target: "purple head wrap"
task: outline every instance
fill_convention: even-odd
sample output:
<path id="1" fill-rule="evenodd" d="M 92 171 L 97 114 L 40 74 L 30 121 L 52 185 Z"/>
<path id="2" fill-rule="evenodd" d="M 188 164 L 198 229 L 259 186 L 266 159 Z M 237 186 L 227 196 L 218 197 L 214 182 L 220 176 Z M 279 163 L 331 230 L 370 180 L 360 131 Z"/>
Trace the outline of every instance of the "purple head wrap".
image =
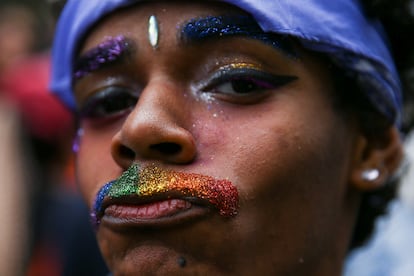
<path id="1" fill-rule="evenodd" d="M 355 73 L 357 82 L 375 107 L 390 120 L 398 125 L 401 119 L 401 90 L 398 76 L 379 23 L 366 17 L 358 0 L 297 0 L 275 0 L 269 1 L 247 0 L 221 0 L 240 8 L 251 14 L 265 32 L 271 32 L 288 35 L 299 39 L 305 48 L 327 54 L 338 65 L 349 72 Z M 117 9 L 139 2 L 141 0 L 68 0 L 58 23 L 53 49 L 51 90 L 59 96 L 63 102 L 71 108 L 75 107 L 72 89 L 73 65 L 76 53 L 80 43 L 89 29 L 101 18 Z"/>

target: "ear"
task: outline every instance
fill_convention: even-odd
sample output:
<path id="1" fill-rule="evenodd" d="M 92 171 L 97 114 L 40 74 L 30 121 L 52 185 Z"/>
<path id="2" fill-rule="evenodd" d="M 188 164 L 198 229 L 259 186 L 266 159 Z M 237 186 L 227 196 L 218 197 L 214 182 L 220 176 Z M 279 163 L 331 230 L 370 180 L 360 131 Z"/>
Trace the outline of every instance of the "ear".
<path id="1" fill-rule="evenodd" d="M 359 135 L 356 140 L 355 152 L 351 170 L 350 173 L 350 181 L 353 186 L 359 190 L 365 191 L 369 191 L 377 189 L 384 185 L 388 178 L 394 174 L 402 161 L 403 155 L 402 143 L 399 132 L 395 127 L 391 127 L 381 138 L 375 137 L 371 137 L 369 138 L 362 134 Z"/>

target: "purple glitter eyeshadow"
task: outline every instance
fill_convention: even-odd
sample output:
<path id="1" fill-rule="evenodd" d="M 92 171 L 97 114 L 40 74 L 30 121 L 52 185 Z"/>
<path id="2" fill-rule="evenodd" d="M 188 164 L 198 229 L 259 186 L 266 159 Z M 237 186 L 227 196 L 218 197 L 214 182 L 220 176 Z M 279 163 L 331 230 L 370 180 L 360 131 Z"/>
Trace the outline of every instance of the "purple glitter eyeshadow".
<path id="1" fill-rule="evenodd" d="M 186 42 L 195 42 L 214 37 L 235 36 L 244 36 L 259 40 L 274 47 L 275 48 L 280 50 L 291 57 L 297 57 L 297 54 L 293 47 L 293 44 L 289 37 L 273 33 L 267 33 L 262 30 L 253 17 L 245 15 L 235 15 L 231 16 L 211 16 L 192 20 L 184 24 L 181 35 L 182 40 Z"/>
<path id="2" fill-rule="evenodd" d="M 118 60 L 129 48 L 128 42 L 125 37 L 121 35 L 113 38 L 109 38 L 96 47 L 90 50 L 80 57 L 75 64 L 75 68 L 74 79 L 79 79 L 85 76 L 89 73 L 102 67 L 107 64 L 112 63 Z"/>

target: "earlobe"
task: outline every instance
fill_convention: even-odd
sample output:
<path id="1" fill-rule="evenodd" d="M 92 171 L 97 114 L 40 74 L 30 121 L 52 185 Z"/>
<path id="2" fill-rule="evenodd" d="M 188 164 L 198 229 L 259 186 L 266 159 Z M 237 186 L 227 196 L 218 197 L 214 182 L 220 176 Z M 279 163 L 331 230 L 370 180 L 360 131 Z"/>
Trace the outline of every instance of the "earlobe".
<path id="1" fill-rule="evenodd" d="M 365 136 L 361 135 L 357 138 L 354 157 L 350 175 L 350 183 L 359 190 L 366 191 L 374 190 L 380 188 L 386 183 L 387 179 L 395 173 L 401 162 L 403 157 L 402 142 L 398 131 L 394 126 L 387 131 L 384 141 L 380 141 L 374 137 L 370 139 Z"/>

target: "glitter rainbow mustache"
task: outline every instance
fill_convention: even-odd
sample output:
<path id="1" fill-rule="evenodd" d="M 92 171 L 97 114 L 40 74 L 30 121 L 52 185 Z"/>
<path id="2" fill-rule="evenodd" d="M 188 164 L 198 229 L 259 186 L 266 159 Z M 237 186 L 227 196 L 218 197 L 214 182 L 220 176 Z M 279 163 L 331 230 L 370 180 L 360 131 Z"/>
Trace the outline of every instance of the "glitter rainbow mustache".
<path id="1" fill-rule="evenodd" d="M 139 164 L 134 164 L 117 179 L 109 182 L 100 189 L 96 197 L 91 215 L 92 223 L 96 226 L 100 224 L 100 219 L 104 212 L 103 203 L 107 198 L 111 199 L 125 197 L 136 196 L 144 198 L 160 195 L 164 193 L 171 192 L 179 194 L 181 198 L 190 197 L 195 197 L 208 202 L 216 208 L 223 217 L 231 217 L 237 214 L 239 206 L 239 200 L 237 188 L 228 180 L 219 180 L 209 176 L 199 174 L 178 172 L 166 170 L 156 167 L 148 167 L 140 168 Z"/>

